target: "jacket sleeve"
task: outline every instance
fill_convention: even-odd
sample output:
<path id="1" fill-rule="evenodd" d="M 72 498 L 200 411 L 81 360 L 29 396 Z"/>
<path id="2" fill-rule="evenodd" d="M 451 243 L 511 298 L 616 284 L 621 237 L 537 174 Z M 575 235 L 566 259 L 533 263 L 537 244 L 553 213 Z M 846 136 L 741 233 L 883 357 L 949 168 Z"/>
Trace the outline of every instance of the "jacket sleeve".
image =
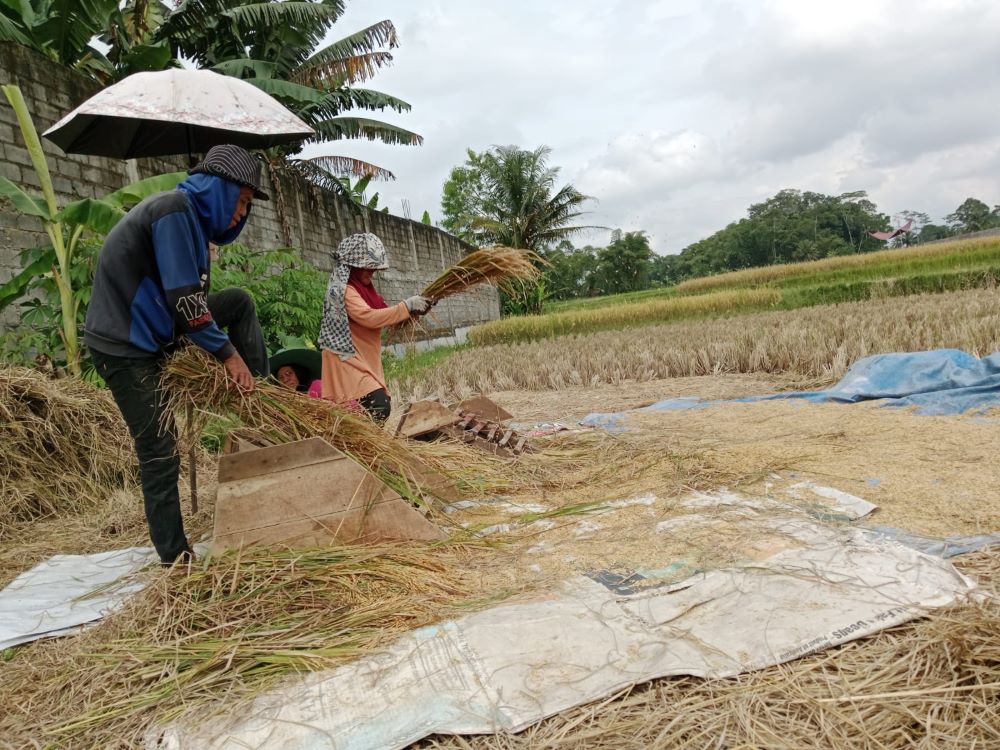
<path id="1" fill-rule="evenodd" d="M 181 333 L 187 336 L 199 346 L 221 360 L 227 359 L 235 350 L 228 337 L 217 325 L 208 309 L 206 288 L 208 265 L 208 247 L 199 248 L 201 233 L 193 226 L 187 213 L 178 211 L 166 214 L 152 224 L 152 238 L 155 257 L 168 307 Z M 200 262 L 204 255 L 204 263 Z"/>
<path id="2" fill-rule="evenodd" d="M 368 329 L 378 329 L 401 322 L 409 318 L 409 312 L 404 302 L 382 309 L 374 309 L 369 306 L 354 289 L 348 286 L 345 292 L 345 307 L 349 319 Z"/>

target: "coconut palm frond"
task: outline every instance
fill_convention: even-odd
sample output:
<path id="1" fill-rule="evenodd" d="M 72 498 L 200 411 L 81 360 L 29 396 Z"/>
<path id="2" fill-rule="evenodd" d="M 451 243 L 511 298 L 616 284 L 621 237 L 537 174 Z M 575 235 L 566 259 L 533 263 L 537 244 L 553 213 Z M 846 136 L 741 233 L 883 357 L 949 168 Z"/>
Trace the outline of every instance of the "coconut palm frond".
<path id="1" fill-rule="evenodd" d="M 420 145 L 423 141 L 423 137 L 408 130 L 379 121 L 364 118 L 348 117 L 335 117 L 312 125 L 317 131 L 317 140 L 323 141 L 330 140 L 340 140 L 350 138 L 365 138 L 369 140 L 376 140 L 389 144 L 412 145 Z"/>
<path id="2" fill-rule="evenodd" d="M 360 159 L 338 155 L 326 155 L 300 160 L 309 162 L 335 175 L 343 175 L 347 174 L 357 177 L 369 177 L 375 180 L 396 180 L 395 176 L 390 170 Z"/>

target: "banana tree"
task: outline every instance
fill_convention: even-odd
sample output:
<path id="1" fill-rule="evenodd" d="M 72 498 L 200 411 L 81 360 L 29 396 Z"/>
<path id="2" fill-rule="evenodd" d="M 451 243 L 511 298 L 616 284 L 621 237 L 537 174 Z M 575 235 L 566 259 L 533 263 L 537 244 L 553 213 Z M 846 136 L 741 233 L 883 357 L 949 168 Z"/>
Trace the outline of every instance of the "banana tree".
<path id="1" fill-rule="evenodd" d="M 118 0 L 0 0 L 0 41 L 10 41 L 28 47 L 65 66 L 72 68 L 104 85 L 119 79 L 131 73 L 146 70 L 160 70 L 174 62 L 167 44 L 153 41 L 151 34 L 167 11 L 159 0 L 139 0 L 121 8 Z M 91 44 L 96 37 L 109 46 L 107 56 Z"/>
<path id="2" fill-rule="evenodd" d="M 60 338 L 65 351 L 67 367 L 72 374 L 79 376 L 81 372 L 79 357 L 78 320 L 82 296 L 73 284 L 73 270 L 81 240 L 88 230 L 100 235 L 107 234 L 124 214 L 125 207 L 138 202 L 148 195 L 175 187 L 187 174 L 182 172 L 156 176 L 133 184 L 100 199 L 84 199 L 70 203 L 60 209 L 57 203 L 47 163 L 35 128 L 20 90 L 15 84 L 0 87 L 14 111 L 42 191 L 42 197 L 31 195 L 5 177 L 0 177 L 0 197 L 7 198 L 18 212 L 40 219 L 50 244 L 22 253 L 23 269 L 0 288 L 0 310 L 52 279 L 58 294 L 61 322 Z"/>

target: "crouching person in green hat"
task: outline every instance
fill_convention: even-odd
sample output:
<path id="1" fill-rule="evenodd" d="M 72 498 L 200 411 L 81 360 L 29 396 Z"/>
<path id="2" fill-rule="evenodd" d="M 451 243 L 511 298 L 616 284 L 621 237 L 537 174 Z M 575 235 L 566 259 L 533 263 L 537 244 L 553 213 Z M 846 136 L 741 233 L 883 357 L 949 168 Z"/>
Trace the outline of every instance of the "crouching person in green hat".
<path id="1" fill-rule="evenodd" d="M 304 348 L 297 349 L 284 349 L 271 356 L 269 361 L 271 372 L 280 383 L 286 387 L 314 398 L 322 398 L 322 360 L 320 351 Z"/>
<path id="2" fill-rule="evenodd" d="M 165 411 L 165 396 L 158 386 L 166 356 L 176 348 L 181 335 L 219 359 L 236 388 L 253 390 L 255 377 L 267 377 L 269 370 L 267 351 L 252 299 L 241 289 L 228 289 L 209 294 L 209 243 L 221 245 L 233 242 L 245 226 L 254 199 L 269 199 L 260 189 L 261 162 L 239 146 L 215 146 L 175 190 L 151 196 L 130 210 L 107 236 L 99 255 L 85 326 L 85 340 L 98 372 L 110 389 L 133 438 L 139 464 L 146 516 L 152 543 L 164 565 L 191 558 L 192 552 L 184 531 L 178 488 L 180 463 L 173 419 Z"/>

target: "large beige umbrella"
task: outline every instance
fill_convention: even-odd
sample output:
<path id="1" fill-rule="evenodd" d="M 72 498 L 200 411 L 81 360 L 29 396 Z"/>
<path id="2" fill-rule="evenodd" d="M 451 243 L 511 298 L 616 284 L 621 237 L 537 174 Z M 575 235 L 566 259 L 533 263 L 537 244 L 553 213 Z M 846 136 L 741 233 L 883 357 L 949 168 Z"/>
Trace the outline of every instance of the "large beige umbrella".
<path id="1" fill-rule="evenodd" d="M 205 70 L 172 69 L 164 71 L 136 73 L 101 91 L 75 109 L 43 134 L 67 153 L 98 155 L 125 159 L 143 157 L 203 153 L 213 146 L 229 143 L 248 148 L 266 148 L 303 140 L 315 134 L 312 128 L 270 96 L 246 81 Z"/>

